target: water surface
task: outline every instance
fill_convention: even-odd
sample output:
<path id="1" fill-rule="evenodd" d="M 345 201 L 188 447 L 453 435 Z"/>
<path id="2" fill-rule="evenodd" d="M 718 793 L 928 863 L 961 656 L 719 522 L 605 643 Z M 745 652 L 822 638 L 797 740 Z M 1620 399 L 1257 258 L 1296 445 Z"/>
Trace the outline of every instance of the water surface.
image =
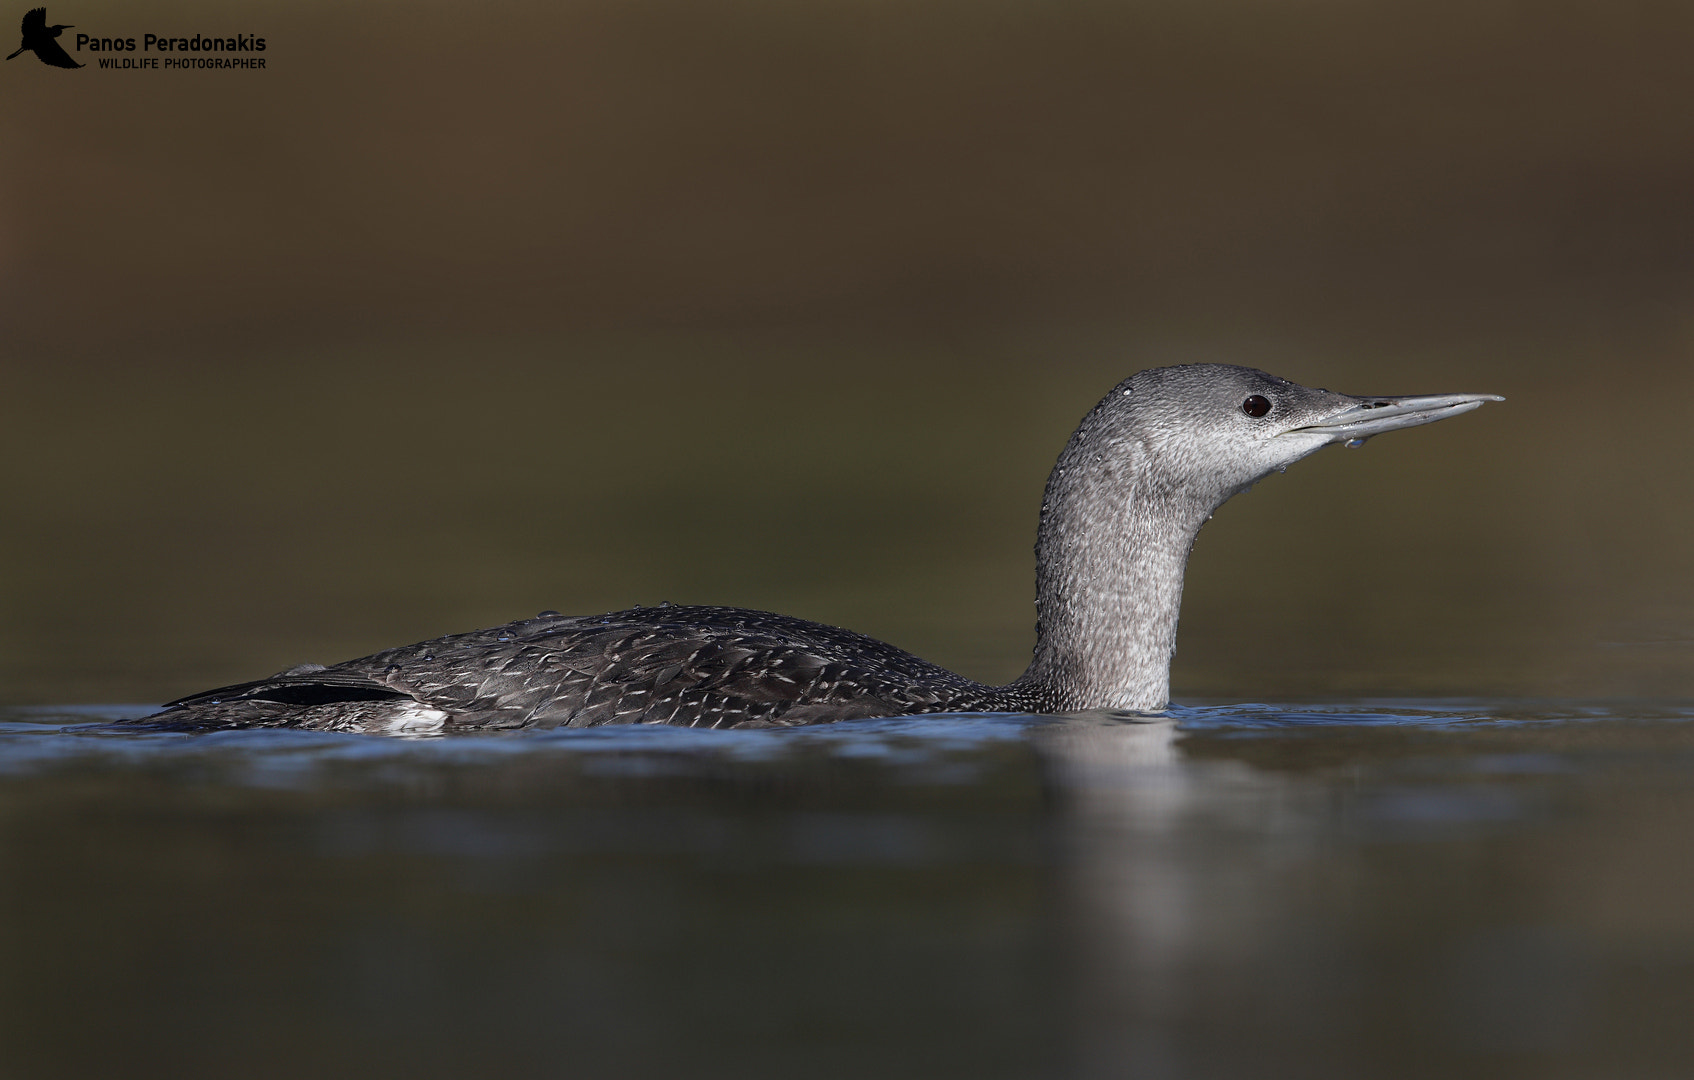
<path id="1" fill-rule="evenodd" d="M 1190 705 L 1165 718 L 982 716 L 856 721 L 808 729 L 736 732 L 630 728 L 417 740 L 279 731 L 182 735 L 116 730 L 103 722 L 136 709 L 8 710 L 0 723 L 0 855 L 8 883 L 0 926 L 0 1048 L 12 1076 L 574 1075 L 627 1076 L 1676 1076 L 1694 1069 L 1694 1035 L 1683 1009 L 1694 983 L 1694 705 L 1404 700 L 1323 705 Z"/>

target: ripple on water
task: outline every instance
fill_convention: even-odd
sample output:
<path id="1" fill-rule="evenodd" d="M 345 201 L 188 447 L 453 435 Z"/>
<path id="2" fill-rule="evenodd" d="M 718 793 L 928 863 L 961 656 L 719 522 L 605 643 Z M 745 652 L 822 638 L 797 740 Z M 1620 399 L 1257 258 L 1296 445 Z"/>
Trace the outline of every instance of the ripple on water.
<path id="1" fill-rule="evenodd" d="M 1499 743 L 1505 733 L 1530 729 L 1588 732 L 1604 748 L 1634 726 L 1694 719 L 1694 704 L 1474 700 L 1385 700 L 1316 704 L 1204 704 L 1175 706 L 1161 717 L 1099 712 L 1062 716 L 971 714 L 856 720 L 803 728 L 718 731 L 643 725 L 415 738 L 273 729 L 183 733 L 115 725 L 112 721 L 145 711 L 135 705 L 0 709 L 0 774 L 17 775 L 61 769 L 212 766 L 259 787 L 312 783 L 323 772 L 489 765 L 528 758 L 567 758 L 585 775 L 628 778 L 682 776 L 726 765 L 779 772 L 825 761 L 852 763 L 933 783 L 969 783 L 981 777 L 984 760 L 1024 752 L 1064 764 L 1054 774 L 1062 785 L 1084 773 L 1122 775 L 1127 762 L 1188 763 L 1209 756 L 1225 741 L 1268 740 L 1288 755 L 1321 760 L 1325 747 L 1356 746 L 1363 733 L 1382 731 L 1378 764 L 1400 775 L 1457 769 L 1473 777 L 1559 774 L 1573 771 L 1572 759 L 1560 746 Z M 1474 742 L 1404 745 L 1390 741 L 1396 734 L 1408 738 L 1440 734 L 1476 736 Z"/>

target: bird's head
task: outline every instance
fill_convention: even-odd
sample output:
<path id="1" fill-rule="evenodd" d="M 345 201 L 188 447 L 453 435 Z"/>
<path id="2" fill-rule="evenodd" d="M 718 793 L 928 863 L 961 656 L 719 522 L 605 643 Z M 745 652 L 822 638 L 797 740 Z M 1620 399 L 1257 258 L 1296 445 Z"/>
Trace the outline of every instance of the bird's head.
<path id="1" fill-rule="evenodd" d="M 1089 450 L 1104 460 L 1119 458 L 1123 468 L 1132 469 L 1142 495 L 1174 497 L 1209 510 L 1263 478 L 1332 443 L 1354 443 L 1383 432 L 1439 421 L 1503 399 L 1489 394 L 1358 397 L 1305 387 L 1259 370 L 1222 364 L 1198 364 L 1144 370 L 1117 386 L 1085 422 L 1084 429 L 1092 428 Z"/>

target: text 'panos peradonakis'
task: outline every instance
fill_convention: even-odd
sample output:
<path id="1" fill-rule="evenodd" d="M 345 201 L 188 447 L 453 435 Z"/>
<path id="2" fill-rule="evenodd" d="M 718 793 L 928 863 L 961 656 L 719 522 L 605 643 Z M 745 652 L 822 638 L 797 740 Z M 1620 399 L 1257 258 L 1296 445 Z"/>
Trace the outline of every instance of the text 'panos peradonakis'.
<path id="1" fill-rule="evenodd" d="M 179 52 L 263 52 L 266 48 L 266 39 L 260 36 L 242 35 L 231 37 L 209 37 L 198 34 L 192 37 L 174 37 L 145 34 L 142 39 L 141 51 Z M 76 50 L 81 51 L 137 51 L 137 42 L 134 37 L 120 38 L 101 38 L 79 33 L 76 37 Z"/>

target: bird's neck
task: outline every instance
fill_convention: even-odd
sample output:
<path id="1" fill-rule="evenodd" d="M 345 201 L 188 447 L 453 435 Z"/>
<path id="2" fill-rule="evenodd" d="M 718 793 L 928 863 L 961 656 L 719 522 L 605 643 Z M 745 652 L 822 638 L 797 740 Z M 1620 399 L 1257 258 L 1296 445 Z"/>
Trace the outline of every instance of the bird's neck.
<path id="1" fill-rule="evenodd" d="M 1164 491 L 1138 474 L 1139 454 L 1119 448 L 1103 457 L 1081 452 L 1074 444 L 1061 459 L 1048 483 L 1037 542 L 1037 643 L 1032 663 L 1019 682 L 1036 685 L 1063 709 L 1111 708 L 1157 712 L 1168 704 L 1170 663 L 1174 651 L 1185 566 L 1197 533 L 1214 509 L 1180 492 Z"/>

